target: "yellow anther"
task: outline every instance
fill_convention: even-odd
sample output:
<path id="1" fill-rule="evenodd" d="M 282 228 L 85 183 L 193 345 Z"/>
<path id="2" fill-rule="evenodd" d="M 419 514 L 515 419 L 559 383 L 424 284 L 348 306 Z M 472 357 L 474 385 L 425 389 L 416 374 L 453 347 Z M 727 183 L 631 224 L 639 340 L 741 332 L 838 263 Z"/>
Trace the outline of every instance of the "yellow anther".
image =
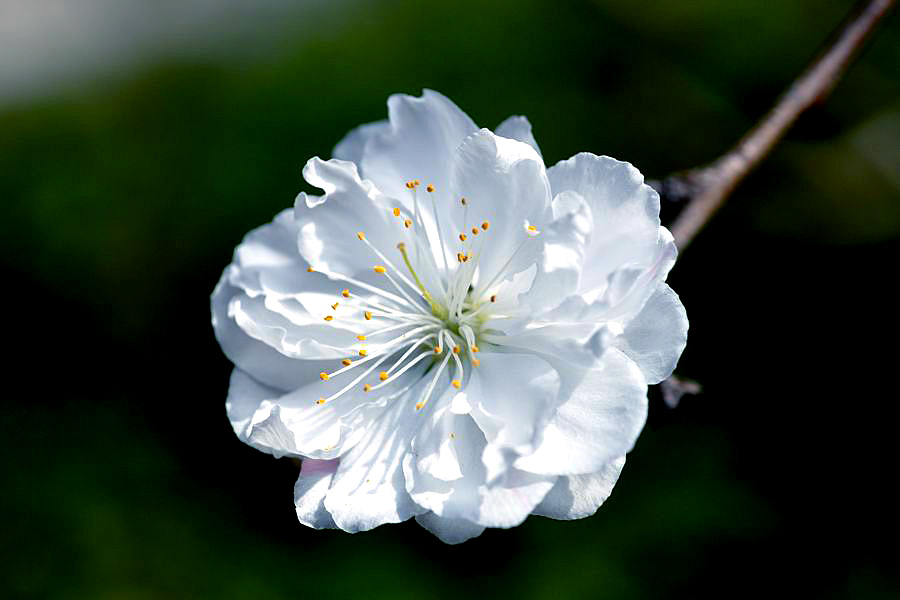
<path id="1" fill-rule="evenodd" d="M 488 221 L 484 221 L 481 225 L 481 228 L 486 231 L 489 229 L 490 224 Z"/>
<path id="2" fill-rule="evenodd" d="M 414 189 L 415 185 L 413 181 L 407 181 L 405 185 L 407 188 L 408 189 Z"/>
<path id="3" fill-rule="evenodd" d="M 335 303 L 331 305 L 331 306 L 333 310 L 337 310 L 339 304 L 340 303 L 336 302 Z"/>
<path id="4" fill-rule="evenodd" d="M 364 392 L 369 392 L 372 388 L 372 386 L 371 385 L 367 383 L 368 384 L 364 384 L 363 388 Z"/>
<path id="5" fill-rule="evenodd" d="M 402 252 L 406 250 L 406 246 L 404 242 L 399 242 L 396 246 L 398 250 L 399 250 Z"/>
<path id="6" fill-rule="evenodd" d="M 342 290 L 341 294 L 344 298 L 348 298 L 350 297 L 350 293 L 349 289 L 346 289 Z"/>
<path id="7" fill-rule="evenodd" d="M 471 362 L 474 367 L 476 367 L 480 366 L 480 360 L 476 358 L 472 358 Z"/>
<path id="8" fill-rule="evenodd" d="M 424 402 L 419 402 L 415 405 L 415 409 L 417 410 L 421 410 L 424 406 Z"/>
<path id="9" fill-rule="evenodd" d="M 467 237 L 464 233 L 460 233 L 459 236 L 460 241 L 465 242 L 467 238 Z"/>
<path id="10" fill-rule="evenodd" d="M 321 397 L 316 401 L 317 406 L 318 405 L 321 405 L 325 403 L 326 402 L 325 398 Z"/>
<path id="11" fill-rule="evenodd" d="M 334 316 L 328 315 L 324 317 L 325 322 L 326 321 L 332 321 Z"/>
<path id="12" fill-rule="evenodd" d="M 319 376 L 322 381 L 328 381 L 330 377 L 328 373 L 324 372 L 321 372 Z"/>
<path id="13" fill-rule="evenodd" d="M 478 353 L 480 351 L 478 347 L 478 346 L 473 344 L 471 347 L 471 351 L 474 353 Z"/>
<path id="14" fill-rule="evenodd" d="M 358 335 L 356 336 L 359 341 L 364 341 L 367 339 L 365 335 Z"/>
<path id="15" fill-rule="evenodd" d="M 497 298 L 496 294 L 490 297 L 490 302 L 494 303 L 495 301 L 496 303 L 496 298 Z"/>
<path id="16" fill-rule="evenodd" d="M 362 231 L 358 231 L 357 234 L 358 239 L 361 241 L 366 239 L 366 236 L 364 232 Z"/>
<path id="17" fill-rule="evenodd" d="M 467 200 L 465 197 L 461 197 L 460 201 L 463 206 L 464 206 L 467 204 Z"/>
<path id="18" fill-rule="evenodd" d="M 434 192 L 435 190 L 434 186 L 432 184 L 428 184 L 426 187 L 426 191 L 430 193 Z"/>
<path id="19" fill-rule="evenodd" d="M 311 273 L 314 272 L 314 269 L 310 266 L 307 267 L 307 272 Z"/>
<path id="20" fill-rule="evenodd" d="M 474 236 L 476 236 L 479 234 L 479 230 L 477 227 L 473 227 L 471 230 L 471 231 Z"/>
<path id="21" fill-rule="evenodd" d="M 443 350 L 441 346 L 439 345 L 434 347 L 434 353 L 437 354 L 441 354 Z"/>
<path id="22" fill-rule="evenodd" d="M 529 232 L 535 233 L 538 231 L 535 225 L 528 225 L 527 229 L 528 229 Z"/>
<path id="23" fill-rule="evenodd" d="M 372 313 L 368 311 L 365 311 L 364 314 L 364 318 L 367 320 L 371 320 L 372 316 Z"/>
<path id="24" fill-rule="evenodd" d="M 358 351 L 358 352 L 361 357 L 365 357 L 368 355 L 368 351 L 364 349 L 362 349 Z"/>
<path id="25" fill-rule="evenodd" d="M 381 373 L 380 371 L 379 378 L 382 382 L 383 381 L 387 380 L 389 378 L 389 374 L 385 371 L 382 371 Z"/>
<path id="26" fill-rule="evenodd" d="M 395 217 L 399 217 L 401 213 L 400 208 L 396 207 L 394 207 L 392 212 Z"/>
<path id="27" fill-rule="evenodd" d="M 463 262 L 467 262 L 469 258 L 470 257 L 466 254 L 463 254 Z"/>
<path id="28" fill-rule="evenodd" d="M 452 379 L 451 384 L 454 388 L 458 389 L 461 387 L 461 383 L 460 380 L 453 380 Z"/>
<path id="29" fill-rule="evenodd" d="M 346 358 L 342 360 L 342 365 L 345 366 L 350 366 L 352 363 L 351 359 L 347 358 Z"/>
<path id="30" fill-rule="evenodd" d="M 418 179 L 414 179 L 413 181 L 413 185 L 416 187 L 418 187 L 421 183 L 422 182 Z"/>
<path id="31" fill-rule="evenodd" d="M 373 267 L 374 272 L 378 274 L 384 274 L 386 273 L 386 269 L 385 267 L 380 265 L 377 265 Z"/>
<path id="32" fill-rule="evenodd" d="M 454 354 L 458 354 L 460 351 L 461 350 L 459 346 L 454 346 L 452 350 Z"/>
<path id="33" fill-rule="evenodd" d="M 460 253 L 457 253 L 457 256 L 458 262 L 462 263 L 464 260 L 464 254 Z"/>
<path id="34" fill-rule="evenodd" d="M 406 219 L 405 218 L 404 223 L 405 228 L 410 228 L 412 224 L 412 220 L 410 219 Z"/>

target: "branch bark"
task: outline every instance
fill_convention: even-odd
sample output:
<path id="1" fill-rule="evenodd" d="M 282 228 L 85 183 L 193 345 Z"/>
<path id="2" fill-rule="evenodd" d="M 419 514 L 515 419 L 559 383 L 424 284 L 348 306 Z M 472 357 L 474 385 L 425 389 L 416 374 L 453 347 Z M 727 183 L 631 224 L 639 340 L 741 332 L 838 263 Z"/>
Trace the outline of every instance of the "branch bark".
<path id="1" fill-rule="evenodd" d="M 894 6 L 896 0 L 870 0 L 850 16 L 828 46 L 789 87 L 776 102 L 773 108 L 728 152 L 708 165 L 674 175 L 654 184 L 664 200 L 685 205 L 671 227 L 678 249 L 683 251 L 723 204 L 730 193 L 771 151 L 801 114 L 816 103 L 824 100 L 840 79 L 848 66 Z"/>

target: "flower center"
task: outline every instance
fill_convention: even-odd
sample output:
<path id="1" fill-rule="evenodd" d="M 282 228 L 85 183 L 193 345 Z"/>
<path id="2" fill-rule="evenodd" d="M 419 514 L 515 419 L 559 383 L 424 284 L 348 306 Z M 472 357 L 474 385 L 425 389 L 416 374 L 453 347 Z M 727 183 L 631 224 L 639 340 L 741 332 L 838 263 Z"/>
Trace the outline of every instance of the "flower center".
<path id="1" fill-rule="evenodd" d="M 373 272 L 391 286 L 374 285 L 349 276 L 308 267 L 309 272 L 320 272 L 332 279 L 341 280 L 368 293 L 360 296 L 346 288 L 341 291 L 341 298 L 331 306 L 332 313 L 322 317 L 326 322 L 359 330 L 337 370 L 320 373 L 320 379 L 329 386 L 337 386 L 337 380 L 348 382 L 328 396 L 322 396 L 315 402 L 320 405 L 351 397 L 353 389 L 367 393 L 378 391 L 392 398 L 402 396 L 424 377 L 431 378 L 424 393 L 415 404 L 416 411 L 425 406 L 442 380 L 458 390 L 463 387 L 472 368 L 480 366 L 478 339 L 487 322 L 497 316 L 497 292 L 493 289 L 529 238 L 539 233 L 534 226 L 526 225 L 524 238 L 500 269 L 493 273 L 483 273 L 479 267 L 479 258 L 483 255 L 491 224 L 486 220 L 468 225 L 469 200 L 460 198 L 463 229 L 456 237 L 458 244 L 455 262 L 447 259 L 448 252 L 433 185 L 426 186 L 431 206 L 431 213 L 423 213 L 419 206 L 419 179 L 405 183 L 412 196 L 412 211 L 397 206 L 390 211 L 398 220 L 398 233 L 406 239 L 395 244 L 403 263 L 401 268 L 360 231 L 356 235 L 382 263 L 373 266 Z M 403 377 L 418 364 L 419 370 Z"/>

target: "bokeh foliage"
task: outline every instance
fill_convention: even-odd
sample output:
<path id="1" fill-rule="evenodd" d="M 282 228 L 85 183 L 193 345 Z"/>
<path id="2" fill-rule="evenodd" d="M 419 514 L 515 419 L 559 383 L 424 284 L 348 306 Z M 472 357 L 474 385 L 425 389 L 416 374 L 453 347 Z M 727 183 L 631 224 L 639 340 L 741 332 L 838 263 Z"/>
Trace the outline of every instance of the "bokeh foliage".
<path id="1" fill-rule="evenodd" d="M 882 483 L 889 466 L 892 408 L 878 382 L 890 361 L 867 337 L 897 332 L 890 280 L 900 251 L 900 118 L 900 32 L 894 18 L 826 105 L 813 110 L 694 245 L 670 278 L 692 318 L 691 341 L 679 371 L 703 382 L 707 393 L 670 412 L 653 393 L 650 420 L 612 497 L 595 517 L 570 524 L 535 517 L 512 531 L 491 531 L 460 547 L 445 547 L 412 523 L 362 534 L 308 531 L 294 521 L 291 500 L 295 467 L 242 446 L 231 433 L 222 408 L 230 366 L 216 346 L 209 323 L 208 296 L 241 236 L 293 202 L 307 157 L 325 156 L 350 126 L 384 117 L 386 95 L 432 87 L 450 96 L 480 124 L 491 128 L 512 112 L 529 116 L 548 165 L 584 149 L 630 161 L 651 177 L 710 161 L 746 130 L 801 68 L 848 9 L 850 2 L 660 1 L 457 2 L 358 2 L 316 12 L 316 22 L 282 27 L 275 48 L 245 60 L 172 60 L 121 78 L 0 111 L 0 261 L 6 273 L 5 313 L 13 358 L 2 440 L 6 555 L 0 566 L 0 587 L 13 596 L 67 598 L 270 598 L 311 597 L 421 598 L 503 594 L 523 598 L 626 598 L 753 595 L 770 591 L 854 598 L 888 596 L 898 588 L 895 563 L 881 537 L 898 533 L 893 505 Z"/>

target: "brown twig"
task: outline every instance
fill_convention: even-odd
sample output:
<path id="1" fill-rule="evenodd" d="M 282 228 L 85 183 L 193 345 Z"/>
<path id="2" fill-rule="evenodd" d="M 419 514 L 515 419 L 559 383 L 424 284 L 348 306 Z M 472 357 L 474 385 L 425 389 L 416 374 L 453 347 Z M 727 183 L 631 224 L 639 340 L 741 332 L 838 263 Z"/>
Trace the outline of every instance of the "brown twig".
<path id="1" fill-rule="evenodd" d="M 658 190 L 666 199 L 687 203 L 671 227 L 677 245 L 682 251 L 721 206 L 740 181 L 764 159 L 801 114 L 814 104 L 823 100 L 840 79 L 847 67 L 895 4 L 895 0 L 871 0 L 850 17 L 831 43 L 791 85 L 759 123 L 742 138 L 735 147 L 709 165 L 671 176 L 658 184 Z"/>

